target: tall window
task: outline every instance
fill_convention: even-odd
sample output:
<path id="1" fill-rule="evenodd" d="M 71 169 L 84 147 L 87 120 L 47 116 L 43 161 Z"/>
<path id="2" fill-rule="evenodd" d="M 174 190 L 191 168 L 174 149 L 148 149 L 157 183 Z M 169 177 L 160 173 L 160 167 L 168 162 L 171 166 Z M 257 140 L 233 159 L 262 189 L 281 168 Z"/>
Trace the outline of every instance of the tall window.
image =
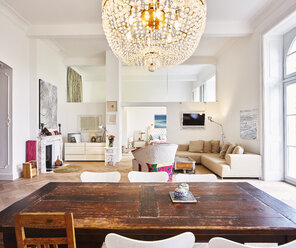
<path id="1" fill-rule="evenodd" d="M 290 47 L 286 56 L 286 75 L 288 76 L 294 73 L 296 73 L 296 38 L 294 38 L 293 42 L 292 42 Z"/>
<path id="2" fill-rule="evenodd" d="M 285 122 L 285 179 L 289 182 L 296 184 L 296 36 L 296 31 L 294 30 L 284 36 L 284 40 L 285 48 L 284 46 L 285 54 L 285 72 L 284 87 L 285 95 L 284 100 L 285 112 L 284 116 Z"/>

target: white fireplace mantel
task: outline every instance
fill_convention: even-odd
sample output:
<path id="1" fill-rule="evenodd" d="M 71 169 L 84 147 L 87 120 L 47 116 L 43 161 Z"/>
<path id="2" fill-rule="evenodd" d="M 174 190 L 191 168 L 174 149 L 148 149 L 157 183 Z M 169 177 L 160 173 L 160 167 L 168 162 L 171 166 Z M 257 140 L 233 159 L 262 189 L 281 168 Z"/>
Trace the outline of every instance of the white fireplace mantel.
<path id="1" fill-rule="evenodd" d="M 46 146 L 51 145 L 52 145 L 52 159 L 53 164 L 54 164 L 58 156 L 61 161 L 62 159 L 62 153 L 63 145 L 62 136 L 60 135 L 53 135 L 51 136 L 40 136 L 37 138 L 38 144 L 38 162 L 41 173 L 46 173 Z"/>

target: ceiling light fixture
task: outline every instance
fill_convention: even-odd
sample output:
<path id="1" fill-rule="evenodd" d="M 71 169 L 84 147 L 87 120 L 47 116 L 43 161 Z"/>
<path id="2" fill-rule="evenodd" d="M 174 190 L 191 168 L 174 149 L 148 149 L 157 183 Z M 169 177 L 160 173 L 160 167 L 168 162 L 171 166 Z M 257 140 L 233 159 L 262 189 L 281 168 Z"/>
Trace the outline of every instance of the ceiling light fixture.
<path id="1" fill-rule="evenodd" d="M 142 66 L 151 71 L 180 64 L 190 57 L 198 46 L 201 37 L 204 31 L 206 19 L 206 5 L 205 0 L 103 0 L 102 8 L 103 26 L 110 47 L 118 58 L 128 65 L 133 65 Z"/>

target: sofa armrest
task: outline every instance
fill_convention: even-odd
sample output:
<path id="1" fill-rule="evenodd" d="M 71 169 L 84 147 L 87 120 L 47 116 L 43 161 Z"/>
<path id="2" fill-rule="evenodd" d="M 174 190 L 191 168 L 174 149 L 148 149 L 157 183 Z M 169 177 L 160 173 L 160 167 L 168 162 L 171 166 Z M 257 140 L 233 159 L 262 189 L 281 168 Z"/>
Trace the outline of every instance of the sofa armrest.
<path id="1" fill-rule="evenodd" d="M 189 149 L 189 144 L 179 144 L 178 147 L 178 149 L 176 150 L 181 151 L 188 151 Z"/>
<path id="2" fill-rule="evenodd" d="M 261 159 L 261 155 L 253 154 L 228 154 L 226 158 L 226 163 L 230 166 L 231 170 L 236 171 L 239 173 L 243 173 L 245 171 L 249 173 L 247 174 L 252 174 L 257 175 L 261 177 L 262 173 Z"/>

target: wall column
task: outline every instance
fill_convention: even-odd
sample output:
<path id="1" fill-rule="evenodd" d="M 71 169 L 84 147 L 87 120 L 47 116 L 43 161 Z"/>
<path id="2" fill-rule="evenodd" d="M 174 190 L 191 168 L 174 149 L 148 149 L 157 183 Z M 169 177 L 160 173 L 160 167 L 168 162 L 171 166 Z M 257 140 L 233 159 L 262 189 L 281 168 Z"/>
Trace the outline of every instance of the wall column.
<path id="1" fill-rule="evenodd" d="M 122 142 L 122 119 L 121 96 L 121 63 L 113 53 L 112 51 L 106 51 L 106 103 L 107 101 L 106 108 L 106 125 L 107 135 L 115 135 L 114 146 L 117 148 L 116 153 L 116 162 L 120 161 L 122 157 L 122 148 L 121 150 Z M 109 101 L 117 102 L 117 111 L 111 113 L 108 109 L 108 103 Z M 109 121 L 113 122 L 113 119 L 117 122 L 113 124 Z"/>

